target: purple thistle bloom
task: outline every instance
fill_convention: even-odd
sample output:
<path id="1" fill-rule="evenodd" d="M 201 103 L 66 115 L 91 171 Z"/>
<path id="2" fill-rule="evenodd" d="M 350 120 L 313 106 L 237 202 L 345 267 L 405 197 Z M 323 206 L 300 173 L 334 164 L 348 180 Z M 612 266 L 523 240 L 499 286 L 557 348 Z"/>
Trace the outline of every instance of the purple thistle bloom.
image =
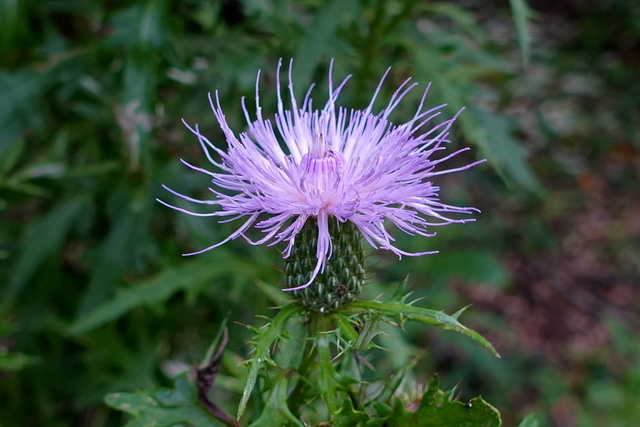
<path id="1" fill-rule="evenodd" d="M 390 250 L 397 255 L 417 256 L 436 253 L 437 251 L 409 253 L 394 246 L 394 239 L 384 226 L 385 219 L 407 234 L 432 237 L 431 226 L 468 222 L 474 220 L 449 218 L 449 214 L 469 214 L 478 209 L 445 205 L 438 200 L 438 188 L 429 179 L 436 176 L 467 169 L 485 160 L 478 161 L 459 168 L 436 170 L 438 165 L 468 149 L 464 148 L 444 156 L 434 157 L 438 152 L 445 150 L 449 131 L 457 116 L 428 127 L 446 105 L 424 110 L 427 88 L 413 117 L 406 123 L 398 125 L 389 122 L 389 115 L 416 84 L 407 79 L 395 92 L 386 107 L 377 113 L 373 113 L 373 104 L 390 69 L 385 72 L 368 106 L 362 110 L 350 110 L 336 106 L 336 100 L 350 76 L 346 78 L 334 89 L 332 81 L 332 62 L 329 73 L 329 98 L 322 110 L 313 110 L 310 87 L 300 106 L 296 100 L 291 79 L 292 61 L 288 73 L 290 101 L 290 109 L 285 109 L 280 91 L 281 60 L 277 69 L 278 111 L 273 120 L 263 118 L 259 100 L 259 71 L 256 81 L 256 119 L 251 119 L 243 98 L 242 105 L 249 129 L 237 135 L 229 128 L 216 91 L 215 101 L 208 95 L 213 112 L 225 135 L 228 145 L 227 151 L 221 150 L 200 133 L 198 126 L 192 127 L 183 121 L 189 130 L 197 136 L 207 158 L 219 170 L 212 172 L 181 161 L 190 168 L 211 176 L 213 185 L 209 190 L 215 195 L 214 200 L 197 200 L 163 186 L 169 192 L 190 202 L 216 206 L 220 209 L 210 213 L 196 213 L 159 201 L 168 207 L 195 216 L 229 217 L 225 221 L 244 219 L 244 223 L 224 240 L 204 249 L 184 255 L 201 254 L 240 236 L 253 245 L 288 243 L 283 253 L 284 259 L 290 255 L 298 234 L 308 219 L 315 216 L 318 229 L 317 262 L 310 281 L 305 285 L 284 290 L 302 289 L 311 284 L 332 256 L 332 244 L 328 223 L 332 215 L 339 222 L 351 221 L 373 248 Z M 255 242 L 244 233 L 252 226 L 263 232 L 264 236 Z M 213 152 L 219 156 L 219 162 L 213 158 Z"/>

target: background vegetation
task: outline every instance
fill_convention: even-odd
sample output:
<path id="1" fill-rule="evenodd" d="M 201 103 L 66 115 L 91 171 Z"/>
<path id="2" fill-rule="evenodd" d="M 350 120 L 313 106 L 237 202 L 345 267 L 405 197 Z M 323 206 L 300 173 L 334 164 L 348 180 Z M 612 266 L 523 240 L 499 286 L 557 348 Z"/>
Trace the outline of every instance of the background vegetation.
<path id="1" fill-rule="evenodd" d="M 234 242 L 199 257 L 184 258 L 179 254 L 204 247 L 227 236 L 232 226 L 179 215 L 154 201 L 169 196 L 160 189 L 163 182 L 186 194 L 205 195 L 208 180 L 180 165 L 179 158 L 207 166 L 196 141 L 179 121 L 198 122 L 221 147 L 225 143 L 207 104 L 206 93 L 216 89 L 233 128 L 243 129 L 239 97 L 252 99 L 257 69 L 263 70 L 263 111 L 274 111 L 274 72 L 278 58 L 295 58 L 294 82 L 300 92 L 315 81 L 317 105 L 324 100 L 328 60 L 335 58 L 335 76 L 354 75 L 341 100 L 346 106 L 365 106 L 386 67 L 393 67 L 385 95 L 408 76 L 423 84 L 433 82 L 429 103 L 447 102 L 452 113 L 467 106 L 457 125 L 453 145 L 475 147 L 460 162 L 486 157 L 489 163 L 460 175 L 440 178 L 444 199 L 482 208 L 477 223 L 443 228 L 436 239 L 404 239 L 404 248 L 439 248 L 440 255 L 399 261 L 385 252 L 371 253 L 375 275 L 367 293 L 391 292 L 410 270 L 409 288 L 431 308 L 454 310 L 473 302 L 465 323 L 487 335 L 504 357 L 499 362 L 462 337 L 415 328 L 380 341 L 400 353 L 419 355 L 418 381 L 438 371 L 445 388 L 458 384 L 462 398 L 481 394 L 503 412 L 504 426 L 515 425 L 529 412 L 537 413 L 544 426 L 628 426 L 640 423 L 640 347 L 639 339 L 640 201 L 638 186 L 640 135 L 640 4 L 632 0 L 591 0 L 587 2 L 531 1 L 531 11 L 518 2 L 457 1 L 314 0 L 42 1 L 0 2 L 0 397 L 0 426 L 116 426 L 126 418 L 101 403 L 105 393 L 171 384 L 171 378 L 200 360 L 225 316 L 231 321 L 229 351 L 219 383 L 232 391 L 220 392 L 223 407 L 238 401 L 238 362 L 248 353 L 251 334 L 242 324 L 254 324 L 258 314 L 274 313 L 262 283 L 280 283 L 278 251 Z M 416 97 L 405 102 L 394 118 L 400 122 L 414 112 Z M 524 16 L 529 16 L 528 33 L 522 31 Z"/>

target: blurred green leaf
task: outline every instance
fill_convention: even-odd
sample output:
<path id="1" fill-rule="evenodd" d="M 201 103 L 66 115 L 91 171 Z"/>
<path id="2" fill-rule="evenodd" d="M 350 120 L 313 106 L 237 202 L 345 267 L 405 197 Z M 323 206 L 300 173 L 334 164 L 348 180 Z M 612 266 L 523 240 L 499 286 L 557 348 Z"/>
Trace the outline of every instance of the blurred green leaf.
<path id="1" fill-rule="evenodd" d="M 42 127 L 42 117 L 38 114 L 37 101 L 38 96 L 46 85 L 48 77 L 39 74 L 28 69 L 21 72 L 10 73 L 5 71 L 0 71 L 0 91 L 3 95 L 3 101 L 0 105 L 0 155 L 4 152 L 8 145 L 18 139 L 25 129 L 33 130 Z"/>
<path id="2" fill-rule="evenodd" d="M 536 415 L 534 414 L 528 414 L 518 426 L 519 427 L 539 427 L 540 425 L 539 421 Z"/>
<path id="3" fill-rule="evenodd" d="M 6 352 L 0 347 L 0 372 L 5 371 L 17 371 L 31 365 L 37 364 L 41 362 L 40 358 L 26 355 L 18 353 L 12 353 Z"/>
<path id="4" fill-rule="evenodd" d="M 471 12 L 466 10 L 462 7 L 452 3 L 439 2 L 425 4 L 426 9 L 442 16 L 450 18 L 472 37 L 476 42 L 482 42 L 486 39 L 486 35 L 478 24 L 475 16 Z"/>
<path id="5" fill-rule="evenodd" d="M 22 289 L 37 270 L 40 265 L 46 258 L 60 253 L 67 235 L 72 231 L 74 226 L 86 207 L 86 200 L 81 195 L 61 202 L 47 214 L 42 217 L 28 228 L 23 237 L 21 251 L 16 264 L 15 269 L 6 289 L 5 297 L 0 309 L 5 309 Z"/>
<path id="6" fill-rule="evenodd" d="M 183 424 L 201 427 L 209 427 L 224 426 L 226 425 L 208 416 L 199 405 L 197 399 L 195 385 L 187 379 L 188 374 L 184 373 L 177 378 L 174 389 L 168 389 L 164 388 L 133 393 L 110 393 L 105 398 L 105 403 L 113 408 L 131 414 L 135 418 L 128 422 L 124 427 L 168 427 Z"/>
<path id="7" fill-rule="evenodd" d="M 297 88 L 302 88 L 301 92 L 306 91 L 312 81 L 313 73 L 327 51 L 335 37 L 336 31 L 341 22 L 349 21 L 359 10 L 359 2 L 356 0 L 332 0 L 321 3 L 320 10 L 316 12 L 313 24 L 305 28 L 305 34 L 294 55 L 295 61 L 295 66 L 293 72 L 293 80 Z"/>
<path id="8" fill-rule="evenodd" d="M 18 33 L 24 26 L 21 14 L 21 5 L 25 3 L 14 0 L 0 0 L 0 28 L 3 28 L 0 32 L 0 60 L 4 59 L 13 43 L 15 43 Z"/>
<path id="9" fill-rule="evenodd" d="M 209 258 L 204 256 L 175 267 L 169 267 L 153 278 L 133 284 L 130 288 L 121 290 L 115 297 L 99 305 L 86 314 L 76 320 L 69 328 L 69 333 L 73 335 L 80 335 L 113 320 L 117 319 L 137 307 L 161 304 L 179 291 L 188 289 L 210 281 L 224 273 L 231 273 L 241 271 L 247 267 L 235 259 L 223 259 L 220 255 L 224 252 L 219 250 L 217 263 L 213 264 Z"/>
<path id="10" fill-rule="evenodd" d="M 472 139 L 479 141 L 480 145 L 487 148 L 487 154 L 489 158 L 499 169 L 503 171 L 517 183 L 530 190 L 541 191 L 541 185 L 530 166 L 527 158 L 528 154 L 526 149 L 512 136 L 516 129 L 516 124 L 514 120 L 485 110 L 471 107 L 469 112 L 474 116 L 473 123 L 465 119 L 463 122 Z"/>
<path id="11" fill-rule="evenodd" d="M 529 58 L 530 52 L 530 40 L 528 28 L 528 20 L 530 16 L 530 10 L 525 0 L 509 0 L 516 28 L 521 51 L 523 64 L 527 65 Z"/>
<path id="12" fill-rule="evenodd" d="M 498 289 L 503 289 L 507 286 L 509 278 L 509 273 L 496 257 L 486 252 L 472 251 L 441 253 L 425 261 L 429 270 L 434 274 L 443 276 L 447 278 L 459 278 L 466 281 L 477 282 L 489 285 Z"/>

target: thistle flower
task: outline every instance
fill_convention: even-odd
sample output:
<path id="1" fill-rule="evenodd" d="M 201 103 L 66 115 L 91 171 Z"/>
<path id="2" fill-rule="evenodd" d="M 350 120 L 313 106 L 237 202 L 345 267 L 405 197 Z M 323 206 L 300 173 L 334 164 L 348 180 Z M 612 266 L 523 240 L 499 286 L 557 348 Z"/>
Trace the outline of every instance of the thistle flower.
<path id="1" fill-rule="evenodd" d="M 402 100 L 417 84 L 408 79 L 402 83 L 382 110 L 374 113 L 374 103 L 390 70 L 385 72 L 368 106 L 362 110 L 350 110 L 335 104 L 350 75 L 334 88 L 331 63 L 328 82 L 328 100 L 322 109 L 313 109 L 310 87 L 300 105 L 294 95 L 291 61 L 288 72 L 289 109 L 285 109 L 280 82 L 281 60 L 276 72 L 277 112 L 272 120 L 263 117 L 259 96 L 259 71 L 255 88 L 256 116 L 251 118 L 243 97 L 242 107 L 248 126 L 247 131 L 236 134 L 228 125 L 216 91 L 215 100 L 209 95 L 212 110 L 225 135 L 228 147 L 225 152 L 203 136 L 197 126 L 184 125 L 197 137 L 208 160 L 217 170 L 212 172 L 182 161 L 187 167 L 211 176 L 213 200 L 195 199 L 164 186 L 169 192 L 190 202 L 217 207 L 214 212 L 197 213 L 159 201 L 167 206 L 190 215 L 220 217 L 225 221 L 244 220 L 237 230 L 222 241 L 188 255 L 200 254 L 241 236 L 252 245 L 287 243 L 282 256 L 289 259 L 304 225 L 314 227 L 315 257 L 310 273 L 302 281 L 284 290 L 303 290 L 322 274 L 333 256 L 334 245 L 330 231 L 330 221 L 357 231 L 373 248 L 388 250 L 397 255 L 420 256 L 438 251 L 407 252 L 394 245 L 395 240 L 385 226 L 386 221 L 407 234 L 433 237 L 431 227 L 474 220 L 454 218 L 450 214 L 471 214 L 475 208 L 450 206 L 439 201 L 438 188 L 429 179 L 469 168 L 483 161 L 452 169 L 437 169 L 440 164 L 469 149 L 464 148 L 447 155 L 439 156 L 446 148 L 450 128 L 458 116 L 433 124 L 445 105 L 424 109 L 428 87 L 424 92 L 416 112 L 405 124 L 393 124 L 388 117 Z M 265 234 L 258 240 L 251 240 L 246 233 L 252 227 Z"/>

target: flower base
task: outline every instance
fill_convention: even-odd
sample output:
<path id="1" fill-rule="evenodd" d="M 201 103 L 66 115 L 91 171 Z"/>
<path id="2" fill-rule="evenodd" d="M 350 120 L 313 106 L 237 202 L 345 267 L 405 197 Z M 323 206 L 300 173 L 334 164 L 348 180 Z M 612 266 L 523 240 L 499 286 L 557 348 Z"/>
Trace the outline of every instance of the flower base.
<path id="1" fill-rule="evenodd" d="M 324 272 L 317 275 L 313 282 L 307 287 L 292 292 L 295 299 L 307 309 L 322 313 L 329 313 L 347 305 L 357 297 L 364 283 L 365 272 L 364 265 L 364 254 L 360 234 L 356 226 L 350 222 L 339 223 L 334 217 L 329 219 L 329 228 L 333 249 L 333 255 L 327 261 Z M 290 288 L 297 287 L 308 283 L 317 262 L 316 252 L 318 236 L 318 228 L 316 219 L 309 219 L 302 229 L 297 237 L 297 242 L 285 264 L 285 284 Z"/>

